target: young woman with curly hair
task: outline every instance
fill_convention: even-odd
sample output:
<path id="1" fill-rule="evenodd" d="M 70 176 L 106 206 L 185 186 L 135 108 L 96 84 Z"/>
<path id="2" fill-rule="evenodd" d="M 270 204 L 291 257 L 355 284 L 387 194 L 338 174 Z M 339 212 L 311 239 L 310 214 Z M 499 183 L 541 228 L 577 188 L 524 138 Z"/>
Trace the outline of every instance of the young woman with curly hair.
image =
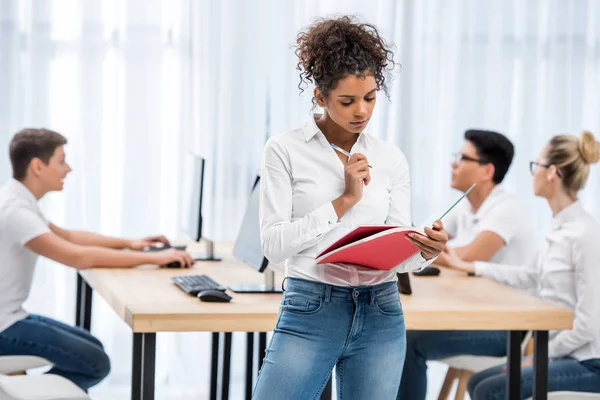
<path id="1" fill-rule="evenodd" d="M 358 226 L 383 224 L 411 226 L 409 173 L 406 158 L 398 148 L 363 132 L 370 120 L 379 89 L 387 91 L 386 74 L 394 67 L 393 56 L 374 26 L 356 22 L 348 17 L 319 21 L 297 36 L 298 68 L 300 72 L 300 90 L 309 83 L 315 84 L 313 103 L 323 108 L 323 113 L 312 115 L 303 127 L 271 138 L 266 144 L 262 168 L 260 222 L 263 253 L 272 262 L 286 264 L 287 284 L 273 338 L 267 351 L 254 393 L 254 399 L 318 399 L 335 365 L 339 399 L 393 399 L 397 395 L 405 353 L 405 325 L 396 283 L 396 273 L 418 269 L 432 262 L 444 247 L 448 237 L 440 221 L 436 221 L 433 229 L 426 229 L 427 237 L 412 240 L 422 251 L 391 271 L 382 271 L 349 264 L 316 264 L 315 255 Z M 334 150 L 332 143 L 353 155 L 348 157 Z"/>

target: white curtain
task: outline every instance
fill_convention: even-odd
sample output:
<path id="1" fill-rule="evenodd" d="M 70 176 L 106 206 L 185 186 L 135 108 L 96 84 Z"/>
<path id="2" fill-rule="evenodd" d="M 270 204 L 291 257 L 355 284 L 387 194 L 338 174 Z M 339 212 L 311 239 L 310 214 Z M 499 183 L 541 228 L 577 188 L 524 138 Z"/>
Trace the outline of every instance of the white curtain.
<path id="1" fill-rule="evenodd" d="M 352 14 L 377 25 L 385 38 L 396 46 L 396 59 L 403 66 L 394 73 L 390 103 L 381 92 L 369 133 L 398 144 L 408 157 L 412 169 L 414 222 L 421 222 L 432 213 L 443 209 L 456 194 L 449 189 L 450 154 L 460 148 L 464 131 L 470 128 L 492 129 L 506 134 L 516 145 L 516 155 L 505 185 L 520 195 L 531 212 L 533 223 L 541 230 L 548 226 L 550 215 L 542 200 L 533 198 L 527 164 L 553 135 L 561 133 L 579 134 L 585 128 L 600 136 L 600 32 L 600 4 L 595 0 L 483 1 L 472 0 L 372 1 L 284 1 L 257 0 L 252 2 L 225 0 L 217 5 L 213 2 L 193 3 L 192 72 L 195 82 L 193 92 L 197 94 L 195 131 L 211 165 L 212 201 L 208 214 L 210 235 L 220 239 L 236 237 L 233 229 L 240 221 L 246 194 L 260 163 L 261 151 L 265 138 L 299 126 L 310 115 L 312 87 L 299 96 L 296 63 L 293 49 L 296 33 L 317 18 L 337 14 Z M 595 216 L 600 217 L 600 179 L 594 166 L 587 189 L 581 194 L 585 205 Z"/>
<path id="2" fill-rule="evenodd" d="M 62 133 L 68 138 L 67 160 L 73 168 L 62 193 L 51 194 L 42 200 L 42 209 L 51 221 L 67 228 L 92 230 L 111 235 L 134 237 L 155 233 L 162 233 L 177 239 L 181 194 L 180 182 L 183 153 L 193 149 L 187 114 L 184 110 L 186 69 L 189 64 L 189 34 L 182 35 L 189 17 L 189 2 L 164 0 L 48 1 L 0 1 L 0 147 L 5 149 L 0 160 L 0 172 L 4 182 L 10 175 L 7 147 L 11 136 L 23 127 L 46 127 Z M 180 335 L 160 334 L 157 340 L 157 384 L 159 392 L 179 399 L 182 392 L 198 396 L 207 393 L 208 372 L 196 358 L 208 361 L 208 340 L 201 339 L 208 335 Z M 131 364 L 131 331 L 112 311 L 100 297 L 94 298 L 92 330 L 103 342 L 112 360 L 112 373 L 108 379 L 92 391 L 93 398 L 128 398 Z M 41 259 L 37 270 L 33 290 L 26 307 L 31 312 L 44 314 L 70 323 L 74 322 L 75 271 Z M 190 390 L 180 385 L 172 385 L 174 372 L 190 382 Z M 178 353 L 198 354 L 179 363 Z M 177 347 L 188 341 L 189 351 Z"/>
<path id="3" fill-rule="evenodd" d="M 205 236 L 219 240 L 235 240 L 250 185 L 260 166 L 261 152 L 266 138 L 298 126 L 310 115 L 312 87 L 298 95 L 298 72 L 292 47 L 297 32 L 317 17 L 350 13 L 378 26 L 383 36 L 396 47 L 396 59 L 403 67 L 394 74 L 389 102 L 381 92 L 369 133 L 400 145 L 412 167 L 414 223 L 445 207 L 456 195 L 449 187 L 450 155 L 460 147 L 465 129 L 482 127 L 506 133 L 516 145 L 516 157 L 505 184 L 522 198 L 541 239 L 551 216 L 545 204 L 532 195 L 528 164 L 552 135 L 590 130 L 600 137 L 600 5 L 596 0 L 483 1 L 479 0 L 360 1 L 192 0 L 66 1 L 6 0 L 0 3 L 0 147 L 6 148 L 11 135 L 24 126 L 43 126 L 63 132 L 68 138 L 67 157 L 74 168 L 63 193 L 50 195 L 43 203 L 44 210 L 54 223 L 116 235 L 138 236 L 159 231 L 177 237 L 182 153 L 189 150 L 206 156 Z M 159 398 L 205 398 L 208 390 L 208 334 L 162 334 L 158 336 L 157 382 Z M 130 332 L 99 298 L 95 298 L 93 331 L 104 341 L 113 361 L 113 373 L 93 394 L 98 398 L 126 398 L 130 369 Z M 74 273 L 64 268 L 41 261 L 28 309 L 73 322 Z M 594 167 L 582 199 L 588 211 L 600 219 L 600 171 Z M 241 343 L 234 340 L 232 398 L 240 398 L 242 392 Z M 6 157 L 0 157 L 0 174 L 7 179 L 11 171 Z"/>

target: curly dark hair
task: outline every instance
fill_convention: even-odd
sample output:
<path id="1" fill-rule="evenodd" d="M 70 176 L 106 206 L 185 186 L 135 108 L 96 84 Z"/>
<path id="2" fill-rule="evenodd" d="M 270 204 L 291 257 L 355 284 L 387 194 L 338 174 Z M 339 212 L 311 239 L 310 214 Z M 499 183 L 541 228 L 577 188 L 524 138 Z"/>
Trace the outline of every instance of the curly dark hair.
<path id="1" fill-rule="evenodd" d="M 330 91 L 336 87 L 338 82 L 345 77 L 351 75 L 362 77 L 373 74 L 378 89 L 384 89 L 385 93 L 389 96 L 386 80 L 388 74 L 395 66 L 392 52 L 378 32 L 375 26 L 369 24 L 357 22 L 354 17 L 344 16 L 339 18 L 318 20 L 304 31 L 299 33 L 296 40 L 297 44 L 295 52 L 299 60 L 296 68 L 300 71 L 300 80 L 298 87 L 302 93 L 309 83 L 314 83 L 324 96 L 328 95 Z"/>

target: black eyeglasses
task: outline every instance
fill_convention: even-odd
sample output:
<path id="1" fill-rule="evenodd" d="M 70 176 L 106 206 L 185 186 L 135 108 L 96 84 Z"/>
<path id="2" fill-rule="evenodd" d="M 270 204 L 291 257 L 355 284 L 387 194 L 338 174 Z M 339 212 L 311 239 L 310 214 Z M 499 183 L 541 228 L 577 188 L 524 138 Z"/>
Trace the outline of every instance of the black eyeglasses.
<path id="1" fill-rule="evenodd" d="M 534 172 L 536 167 L 538 166 L 544 168 L 548 168 L 552 166 L 551 164 L 543 164 L 536 161 L 532 161 L 529 163 L 531 175 L 532 173 L 532 176 Z M 557 167 L 557 175 L 562 178 L 562 175 L 559 169 Z"/>
<path id="2" fill-rule="evenodd" d="M 480 159 L 475 158 L 464 154 L 459 152 L 460 153 L 454 153 L 452 154 L 453 160 L 455 164 L 459 164 L 462 161 L 466 161 L 475 162 L 482 165 L 489 163 L 485 160 L 480 158 Z"/>

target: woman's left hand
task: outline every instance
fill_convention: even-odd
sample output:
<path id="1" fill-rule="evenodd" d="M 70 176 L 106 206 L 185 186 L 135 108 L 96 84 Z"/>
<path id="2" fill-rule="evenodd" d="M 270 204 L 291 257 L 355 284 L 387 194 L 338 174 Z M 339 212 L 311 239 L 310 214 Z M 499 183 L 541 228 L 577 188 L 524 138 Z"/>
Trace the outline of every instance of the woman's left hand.
<path id="1" fill-rule="evenodd" d="M 426 226 L 424 230 L 427 236 L 412 233 L 408 235 L 408 240 L 420 249 L 422 257 L 426 260 L 428 260 L 437 256 L 442 252 L 448 240 L 448 235 L 443 226 L 441 221 L 438 220 L 433 223 L 433 229 Z"/>

